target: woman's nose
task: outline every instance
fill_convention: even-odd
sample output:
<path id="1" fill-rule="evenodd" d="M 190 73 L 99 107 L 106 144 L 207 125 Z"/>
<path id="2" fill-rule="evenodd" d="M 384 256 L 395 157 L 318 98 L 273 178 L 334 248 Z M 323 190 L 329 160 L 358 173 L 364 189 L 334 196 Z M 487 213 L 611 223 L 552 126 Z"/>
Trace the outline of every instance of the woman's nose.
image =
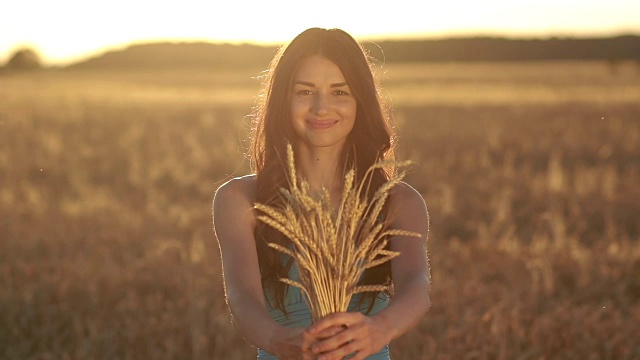
<path id="1" fill-rule="evenodd" d="M 314 100 L 312 106 L 312 112 L 316 114 L 322 114 L 328 112 L 328 109 L 330 105 L 329 100 L 325 95 L 319 94 L 318 95 L 314 97 Z"/>

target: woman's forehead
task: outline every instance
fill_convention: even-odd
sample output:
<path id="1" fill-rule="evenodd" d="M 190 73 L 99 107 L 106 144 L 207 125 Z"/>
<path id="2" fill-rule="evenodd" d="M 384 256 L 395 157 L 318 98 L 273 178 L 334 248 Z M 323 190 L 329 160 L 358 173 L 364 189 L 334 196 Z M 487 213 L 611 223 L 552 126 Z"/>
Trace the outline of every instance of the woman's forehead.
<path id="1" fill-rule="evenodd" d="M 294 82 L 319 83 L 335 84 L 338 83 L 346 83 L 345 77 L 338 65 L 325 57 L 318 55 L 313 55 L 302 60 L 295 73 L 293 78 Z"/>

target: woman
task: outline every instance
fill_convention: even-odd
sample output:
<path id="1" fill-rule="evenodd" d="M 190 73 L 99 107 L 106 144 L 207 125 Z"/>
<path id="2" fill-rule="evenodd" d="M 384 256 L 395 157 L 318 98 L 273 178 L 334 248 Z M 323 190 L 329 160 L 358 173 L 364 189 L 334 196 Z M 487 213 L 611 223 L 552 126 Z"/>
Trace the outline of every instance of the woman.
<path id="1" fill-rule="evenodd" d="M 389 359 L 388 343 L 415 326 L 430 307 L 428 262 L 426 252 L 426 235 L 428 231 L 428 216 L 425 204 L 419 193 L 403 182 L 391 191 L 386 211 L 386 218 L 391 228 L 407 230 L 424 234 L 423 238 L 395 237 L 389 240 L 390 249 L 401 253 L 388 263 L 367 270 L 361 282 L 376 284 L 393 282 L 393 294 L 371 293 L 353 298 L 348 312 L 332 314 L 311 325 L 310 314 L 298 289 L 279 282 L 278 278 L 296 276 L 296 266 L 265 245 L 267 241 L 285 244 L 287 240 L 279 233 L 257 220 L 253 206 L 256 202 L 276 206 L 282 202 L 277 189 L 287 186 L 284 158 L 288 141 L 293 145 L 298 174 L 308 182 L 313 193 L 324 187 L 330 192 L 332 199 L 340 199 L 344 168 L 356 167 L 360 180 L 371 164 L 379 160 L 393 159 L 393 138 L 386 114 L 379 101 L 378 90 L 367 56 L 362 47 L 348 34 L 341 30 L 313 28 L 300 33 L 288 46 L 282 47 L 272 62 L 254 118 L 254 129 L 251 159 L 255 174 L 233 179 L 222 185 L 216 192 L 213 207 L 214 225 L 222 256 L 226 295 L 235 326 L 246 339 L 258 347 L 258 359 L 342 359 L 350 354 L 353 359 Z M 374 191 L 388 179 L 390 169 L 375 172 L 370 190 Z"/>

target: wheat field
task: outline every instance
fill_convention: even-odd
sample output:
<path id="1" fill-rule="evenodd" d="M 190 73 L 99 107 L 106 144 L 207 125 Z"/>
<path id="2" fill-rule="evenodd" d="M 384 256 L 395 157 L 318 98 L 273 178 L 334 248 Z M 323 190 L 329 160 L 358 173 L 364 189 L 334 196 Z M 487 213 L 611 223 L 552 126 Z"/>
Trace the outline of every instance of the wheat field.
<path id="1" fill-rule="evenodd" d="M 433 308 L 414 330 L 392 343 L 393 359 L 640 359 L 640 65 L 636 63 L 575 62 L 533 62 L 529 63 L 481 63 L 385 64 L 379 72 L 387 99 L 393 107 L 399 135 L 399 158 L 415 162 L 405 180 L 423 194 L 431 214 L 430 252 Z M 224 299 L 219 254 L 211 223 L 211 201 L 216 187 L 231 177 L 247 173 L 247 115 L 258 92 L 260 69 L 222 71 L 214 70 L 140 71 L 136 72 L 49 71 L 0 75 L 0 359 L 252 359 L 256 352 L 233 328 Z"/>

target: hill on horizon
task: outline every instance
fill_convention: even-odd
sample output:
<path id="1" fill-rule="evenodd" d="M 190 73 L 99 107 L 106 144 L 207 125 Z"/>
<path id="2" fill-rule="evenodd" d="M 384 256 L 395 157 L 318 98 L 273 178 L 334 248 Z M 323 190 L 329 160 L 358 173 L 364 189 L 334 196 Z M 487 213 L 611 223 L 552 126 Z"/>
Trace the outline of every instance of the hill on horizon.
<path id="1" fill-rule="evenodd" d="M 131 45 L 123 49 L 110 51 L 64 67 L 68 69 L 115 69 L 141 68 L 158 69 L 183 67 L 198 68 L 222 67 L 227 68 L 249 67 L 268 63 L 276 52 L 277 47 L 262 46 L 249 44 L 238 44 L 240 45 L 202 42 L 156 42 Z"/>
<path id="2" fill-rule="evenodd" d="M 377 61 L 386 62 L 483 61 L 577 60 L 596 60 L 615 61 L 630 60 L 640 62 L 640 35 L 623 35 L 606 38 L 559 38 L 537 39 L 512 39 L 497 37 L 471 37 L 413 40 L 362 41 L 363 45 Z M 204 42 L 155 42 L 153 43 L 135 44 L 119 50 L 112 50 L 60 68 L 65 69 L 164 69 L 187 68 L 193 69 L 266 67 L 279 47 L 248 44 L 235 44 Z"/>

